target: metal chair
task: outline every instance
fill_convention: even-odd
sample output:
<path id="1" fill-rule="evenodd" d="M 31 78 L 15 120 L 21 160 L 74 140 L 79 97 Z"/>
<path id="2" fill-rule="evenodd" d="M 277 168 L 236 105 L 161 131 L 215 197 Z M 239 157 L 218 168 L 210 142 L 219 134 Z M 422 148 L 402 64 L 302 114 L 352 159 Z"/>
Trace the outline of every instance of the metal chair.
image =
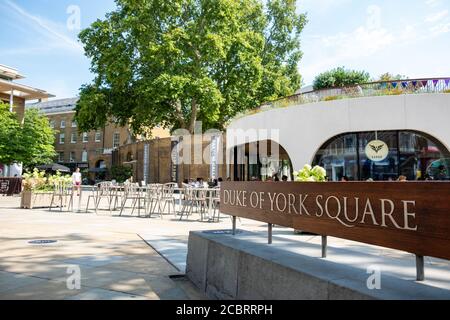
<path id="1" fill-rule="evenodd" d="M 213 213 L 213 222 L 215 219 L 216 213 L 216 211 L 218 215 L 217 218 L 217 222 L 220 222 L 220 187 L 215 187 L 212 195 L 210 201 L 212 201 Z"/>
<path id="2" fill-rule="evenodd" d="M 167 183 L 163 185 L 162 192 L 159 202 L 160 213 L 163 214 L 167 204 L 168 206 L 168 211 L 169 215 L 171 213 L 170 208 L 171 204 L 176 218 L 175 198 L 174 195 L 174 189 L 179 185 L 176 183 Z M 164 204 L 162 210 L 161 207 L 162 203 L 163 204 Z"/>
<path id="3" fill-rule="evenodd" d="M 94 209 L 97 214 L 97 204 L 96 206 L 97 201 L 98 189 L 99 188 L 98 185 L 95 185 L 91 188 L 90 193 L 88 196 L 86 208 L 85 212 L 88 213 L 90 200 L 92 199 L 94 203 Z"/>
<path id="4" fill-rule="evenodd" d="M 59 206 L 61 212 L 63 211 L 63 207 L 67 204 L 67 198 L 70 197 L 70 202 L 74 201 L 73 200 L 73 188 L 69 188 L 66 182 L 56 182 L 54 185 L 54 189 L 51 200 L 49 211 L 51 211 L 53 207 L 53 203 L 54 203 L 59 200 L 60 205 Z"/>
<path id="5" fill-rule="evenodd" d="M 187 185 L 188 186 L 184 186 L 184 198 L 183 205 L 180 212 L 180 216 L 179 220 L 181 221 L 183 217 L 184 213 L 188 219 L 191 214 L 192 214 L 196 199 L 196 194 L 197 190 L 191 186 Z"/>
<path id="6" fill-rule="evenodd" d="M 128 200 L 132 200 L 132 210 L 131 215 L 133 215 L 136 205 L 137 203 L 138 205 L 138 215 L 140 218 L 141 200 L 144 202 L 144 209 L 145 207 L 146 195 L 140 190 L 138 185 L 136 184 L 127 184 L 126 186 L 125 184 L 124 198 L 122 204 L 121 210 L 119 215 L 121 216 L 125 207 L 126 203 Z"/>
<path id="7" fill-rule="evenodd" d="M 101 182 L 100 184 L 99 182 L 97 189 L 96 202 L 96 206 L 95 211 L 97 215 L 98 208 L 102 199 L 106 198 L 108 202 L 108 210 L 110 211 L 110 215 L 112 213 L 111 204 L 111 182 Z"/>
<path id="8" fill-rule="evenodd" d="M 146 196 L 146 213 L 148 213 L 148 217 L 150 217 L 151 219 L 152 214 L 156 213 L 156 208 L 160 207 L 160 201 L 162 193 L 163 185 L 161 184 L 152 184 L 148 186 Z M 160 216 L 161 219 L 162 217 L 162 213 L 159 209 L 158 213 Z"/>

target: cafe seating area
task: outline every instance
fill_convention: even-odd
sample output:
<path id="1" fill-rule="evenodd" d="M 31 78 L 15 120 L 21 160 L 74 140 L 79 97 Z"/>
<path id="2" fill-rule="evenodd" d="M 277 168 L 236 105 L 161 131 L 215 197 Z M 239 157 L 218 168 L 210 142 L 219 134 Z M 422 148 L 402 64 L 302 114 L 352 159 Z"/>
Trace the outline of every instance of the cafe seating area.
<path id="1" fill-rule="evenodd" d="M 152 184 L 101 182 L 93 186 L 83 186 L 81 190 L 71 187 L 67 188 L 55 186 L 49 211 L 63 211 L 63 207 L 67 211 L 83 213 L 107 214 L 114 216 L 163 219 L 168 218 L 176 220 L 187 220 L 198 219 L 203 222 L 220 222 L 220 213 L 219 209 L 220 199 L 220 187 L 198 186 L 184 184 L 180 187 L 177 183 Z"/>

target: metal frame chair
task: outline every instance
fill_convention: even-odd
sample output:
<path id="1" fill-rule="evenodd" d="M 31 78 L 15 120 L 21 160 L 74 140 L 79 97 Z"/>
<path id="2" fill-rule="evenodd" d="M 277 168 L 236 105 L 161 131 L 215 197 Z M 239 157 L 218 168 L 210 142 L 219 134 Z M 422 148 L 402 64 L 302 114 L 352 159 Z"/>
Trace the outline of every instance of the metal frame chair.
<path id="1" fill-rule="evenodd" d="M 58 182 L 54 184 L 54 189 L 51 200 L 49 211 L 52 211 L 53 207 L 53 203 L 55 202 L 55 198 L 59 199 L 60 205 L 59 207 L 61 212 L 63 211 L 63 207 L 67 204 L 67 197 L 70 197 L 69 204 L 73 201 L 73 188 L 69 188 L 67 184 L 63 182 Z"/>
<path id="2" fill-rule="evenodd" d="M 133 200 L 132 205 L 132 210 L 131 215 L 133 215 L 136 207 L 136 204 L 138 204 L 138 214 L 139 218 L 141 216 L 140 211 L 142 207 L 141 206 L 141 200 L 145 201 L 144 202 L 144 208 L 146 208 L 146 194 L 142 192 L 137 184 L 126 184 L 125 187 L 124 196 L 121 209 L 119 216 L 122 216 L 123 211 L 125 207 L 127 200 Z"/>

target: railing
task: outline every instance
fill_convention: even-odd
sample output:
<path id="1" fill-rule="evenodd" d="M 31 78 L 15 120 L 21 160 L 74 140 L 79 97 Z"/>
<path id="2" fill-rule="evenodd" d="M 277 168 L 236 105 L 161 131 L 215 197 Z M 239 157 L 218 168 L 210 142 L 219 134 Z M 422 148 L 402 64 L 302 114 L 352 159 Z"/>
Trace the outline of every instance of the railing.
<path id="1" fill-rule="evenodd" d="M 365 97 L 410 94 L 439 93 L 450 93 L 450 77 L 445 78 L 410 79 L 387 81 L 380 81 L 345 87 L 334 88 L 318 90 L 294 95 L 265 103 L 258 108 L 239 114 L 233 120 L 249 115 L 268 110 L 323 101 L 327 101 Z"/>

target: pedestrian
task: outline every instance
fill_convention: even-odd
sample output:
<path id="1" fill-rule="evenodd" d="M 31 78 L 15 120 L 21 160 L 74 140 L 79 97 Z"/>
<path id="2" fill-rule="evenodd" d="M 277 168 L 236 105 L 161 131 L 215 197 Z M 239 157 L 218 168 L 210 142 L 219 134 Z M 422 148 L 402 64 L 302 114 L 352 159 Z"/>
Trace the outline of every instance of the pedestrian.
<path id="1" fill-rule="evenodd" d="M 77 196 L 80 196 L 81 188 L 82 176 L 79 168 L 76 168 L 75 172 L 73 173 L 72 178 L 74 189 L 78 190 L 77 191 Z"/>

